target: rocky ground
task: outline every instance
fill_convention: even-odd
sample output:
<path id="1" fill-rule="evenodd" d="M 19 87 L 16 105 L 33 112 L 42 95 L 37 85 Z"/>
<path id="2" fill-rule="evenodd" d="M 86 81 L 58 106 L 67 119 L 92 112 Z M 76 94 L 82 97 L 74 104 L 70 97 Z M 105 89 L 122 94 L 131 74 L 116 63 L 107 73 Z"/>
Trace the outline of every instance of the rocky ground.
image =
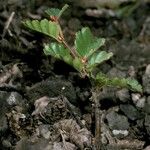
<path id="1" fill-rule="evenodd" d="M 116 76 L 121 77 L 133 77 L 137 79 L 143 87 L 143 93 L 136 93 L 126 89 L 121 89 L 110 87 L 104 87 L 99 93 L 99 100 L 102 114 L 101 121 L 101 143 L 104 146 L 98 149 L 117 150 L 144 150 L 150 150 L 150 18 L 149 16 L 150 4 L 148 0 L 140 0 L 136 1 L 128 0 L 109 1 L 97 0 L 84 0 L 76 1 L 66 0 L 62 2 L 61 0 L 54 1 L 30 0 L 0 0 L 0 32 L 1 36 L 0 43 L 0 133 L 0 149 L 5 150 L 78 150 L 88 149 L 97 150 L 94 144 L 94 132 L 95 124 L 94 120 L 91 93 L 92 88 L 88 79 L 81 78 L 77 72 L 69 66 L 62 62 L 50 57 L 44 55 L 42 49 L 42 43 L 52 40 L 40 34 L 29 31 L 22 25 L 22 21 L 28 18 L 33 19 L 40 19 L 45 17 L 44 10 L 49 7 L 54 7 L 61 8 L 66 2 L 70 5 L 69 9 L 65 13 L 61 21 L 63 31 L 71 45 L 76 32 L 84 26 L 89 26 L 95 36 L 106 37 L 106 42 L 105 49 L 114 53 L 114 57 L 109 61 L 97 68 L 112 77 Z"/>

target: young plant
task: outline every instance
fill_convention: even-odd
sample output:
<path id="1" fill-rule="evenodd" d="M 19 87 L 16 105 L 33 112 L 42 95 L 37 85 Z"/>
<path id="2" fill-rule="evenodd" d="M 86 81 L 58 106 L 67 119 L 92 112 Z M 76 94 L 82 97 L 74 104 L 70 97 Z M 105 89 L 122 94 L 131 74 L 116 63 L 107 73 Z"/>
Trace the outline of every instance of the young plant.
<path id="1" fill-rule="evenodd" d="M 142 88 L 140 84 L 135 80 L 130 78 L 110 78 L 106 75 L 101 72 L 97 73 L 98 74 L 93 73 L 95 69 L 97 66 L 105 61 L 109 60 L 113 55 L 111 52 L 107 52 L 99 49 L 105 44 L 105 39 L 103 38 L 98 38 L 94 36 L 88 27 L 85 27 L 80 30 L 82 31 L 77 32 L 76 35 L 74 43 L 74 48 L 70 47 L 67 42 L 63 34 L 59 21 L 60 18 L 68 6 L 69 5 L 65 5 L 60 11 L 60 9 L 52 8 L 45 11 L 48 15 L 50 19 L 36 20 L 28 20 L 24 22 L 24 25 L 32 30 L 40 32 L 56 40 L 56 42 L 49 43 L 45 43 L 44 46 L 44 52 L 46 55 L 50 55 L 55 58 L 58 59 L 62 60 L 76 69 L 80 74 L 83 77 L 87 76 L 91 81 L 93 86 L 93 89 L 97 89 L 94 91 L 98 91 L 98 89 L 103 87 L 106 86 L 114 86 L 124 88 L 128 88 L 132 90 L 133 91 L 142 92 Z M 100 132 L 100 120 L 96 117 L 96 133 L 94 134 L 99 135 L 101 134 L 97 132 Z M 95 109 L 95 117 L 96 115 L 99 108 L 99 106 L 99 102 L 97 98 L 94 98 L 95 107 L 97 107 L 98 109 Z M 99 138 L 98 136 L 95 138 Z"/>

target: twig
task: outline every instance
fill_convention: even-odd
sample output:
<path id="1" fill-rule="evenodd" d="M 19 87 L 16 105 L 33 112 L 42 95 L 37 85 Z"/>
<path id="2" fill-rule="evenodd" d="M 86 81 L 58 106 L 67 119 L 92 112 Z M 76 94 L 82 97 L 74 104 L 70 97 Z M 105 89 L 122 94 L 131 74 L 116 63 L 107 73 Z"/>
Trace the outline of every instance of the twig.
<path id="1" fill-rule="evenodd" d="M 69 49 L 71 54 L 73 57 L 74 58 L 76 58 L 77 57 L 75 51 L 69 46 L 65 40 L 63 40 L 62 43 L 63 43 L 65 47 Z"/>
<path id="2" fill-rule="evenodd" d="M 92 90 L 92 99 L 94 103 L 94 107 L 95 121 L 95 139 L 94 143 L 95 147 L 96 150 L 102 150 L 104 149 L 101 139 L 101 118 L 102 114 L 101 113 L 99 99 L 100 93 L 99 88 L 97 89 L 98 88 Z"/>
<path id="3" fill-rule="evenodd" d="M 115 148 L 125 149 L 129 149 L 138 150 L 143 149 L 145 142 L 144 141 L 140 141 L 136 139 L 131 139 L 133 140 L 129 139 L 131 140 L 117 140 L 117 142 L 113 144 L 110 145 Z"/>
<path id="4" fill-rule="evenodd" d="M 66 144 L 65 138 L 63 134 L 63 131 L 59 129 L 59 131 L 61 135 L 63 144 L 64 144 L 64 149 L 67 150 L 68 150 L 68 148 Z"/>
<path id="5" fill-rule="evenodd" d="M 13 11 L 6 22 L 5 25 L 2 35 L 2 38 L 4 38 L 6 34 L 7 30 L 8 31 L 10 24 L 12 21 L 14 17 L 15 13 L 14 11 Z"/>

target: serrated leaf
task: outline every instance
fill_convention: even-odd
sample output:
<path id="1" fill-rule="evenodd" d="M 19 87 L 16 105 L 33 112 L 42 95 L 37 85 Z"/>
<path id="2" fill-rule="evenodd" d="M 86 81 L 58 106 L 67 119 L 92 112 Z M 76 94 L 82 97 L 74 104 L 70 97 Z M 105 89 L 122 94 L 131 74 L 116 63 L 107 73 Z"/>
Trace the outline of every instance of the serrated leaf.
<path id="1" fill-rule="evenodd" d="M 95 80 L 95 84 L 101 87 L 104 86 L 110 86 L 123 88 L 127 88 L 133 91 L 140 92 L 142 92 L 142 87 L 138 82 L 137 80 L 128 78 L 120 78 L 116 77 L 114 78 L 110 78 L 106 75 L 100 72 L 96 74 L 96 76 L 91 75 L 93 76 L 91 77 Z"/>
<path id="2" fill-rule="evenodd" d="M 127 81 L 127 83 L 130 89 L 134 91 L 142 92 L 142 87 L 138 82 L 137 80 L 128 78 Z"/>
<path id="3" fill-rule="evenodd" d="M 55 22 L 49 21 L 46 19 L 44 19 L 40 21 L 38 20 L 28 20 L 24 22 L 24 25 L 29 28 L 35 31 L 37 31 L 49 36 L 57 40 L 58 42 L 59 40 L 60 26 Z"/>
<path id="4" fill-rule="evenodd" d="M 55 49 L 52 45 L 48 44 L 45 44 L 44 47 L 43 52 L 44 50 L 45 55 L 50 55 L 58 59 L 60 59 L 60 55 L 54 52 L 56 51 L 52 50 Z M 52 44 L 52 43 L 51 42 L 51 44 Z"/>
<path id="5" fill-rule="evenodd" d="M 73 66 L 76 70 L 81 71 L 83 68 L 83 64 L 80 59 L 76 57 L 76 58 L 73 59 Z"/>
<path id="6" fill-rule="evenodd" d="M 33 30 L 36 29 L 39 33 L 41 31 L 41 27 L 38 20 L 34 20 L 30 23 L 33 24 L 28 26 L 33 26 L 32 30 L 33 28 Z"/>
<path id="7" fill-rule="evenodd" d="M 41 20 L 40 23 L 39 21 L 42 33 L 46 34 L 49 33 L 49 24 L 52 24 L 50 23 L 49 22 L 47 19 L 43 19 L 45 20 Z M 34 20 L 32 21 L 33 23 L 34 26 Z M 53 25 L 50 26 L 53 27 Z"/>
<path id="8" fill-rule="evenodd" d="M 97 65 L 105 61 L 110 59 L 113 55 L 113 53 L 109 52 L 109 53 L 105 51 L 100 51 L 99 53 L 95 53 L 90 57 L 88 61 L 87 68 L 92 69 L 93 68 Z"/>
<path id="9" fill-rule="evenodd" d="M 97 38 L 93 36 L 89 28 L 87 27 L 83 28 L 82 29 L 82 30 L 76 33 L 75 46 L 76 50 L 78 53 L 82 58 L 84 57 L 88 58 L 90 56 L 99 48 L 105 43 L 105 39 L 103 38 Z"/>
<path id="10" fill-rule="evenodd" d="M 54 16 L 58 18 L 59 18 L 68 7 L 70 5 L 65 4 L 62 9 L 54 8 L 47 9 L 45 12 L 50 16 Z"/>
<path id="11" fill-rule="evenodd" d="M 50 16 L 59 16 L 59 14 L 61 10 L 57 8 L 52 8 L 48 9 L 44 12 Z"/>
<path id="12" fill-rule="evenodd" d="M 64 61 L 69 64 L 72 64 L 73 59 L 72 58 L 70 54 L 68 49 L 67 49 L 61 44 L 55 43 L 51 43 L 49 44 L 45 44 L 44 47 L 44 52 L 46 55 L 50 55 L 58 59 L 60 59 Z"/>

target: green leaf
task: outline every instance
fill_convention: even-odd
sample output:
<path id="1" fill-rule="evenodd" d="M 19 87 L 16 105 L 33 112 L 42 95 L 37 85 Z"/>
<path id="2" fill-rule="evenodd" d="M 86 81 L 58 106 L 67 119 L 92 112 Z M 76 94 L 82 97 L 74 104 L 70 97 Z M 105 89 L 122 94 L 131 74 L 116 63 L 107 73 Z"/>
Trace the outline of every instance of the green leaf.
<path id="1" fill-rule="evenodd" d="M 61 44 L 55 43 L 51 43 L 49 44 L 45 44 L 44 47 L 44 52 L 46 55 L 50 55 L 58 59 L 60 59 L 64 61 L 69 64 L 72 64 L 73 60 L 70 54 L 68 49 L 67 49 Z"/>
<path id="2" fill-rule="evenodd" d="M 59 14 L 61 10 L 57 8 L 52 8 L 48 9 L 44 12 L 50 16 L 59 16 Z"/>
<path id="3" fill-rule="evenodd" d="M 125 79 L 127 78 L 122 78 L 114 77 L 116 78 L 111 78 L 104 74 L 100 72 L 95 75 L 97 76 L 91 75 L 92 79 L 94 79 L 96 85 L 97 85 L 101 87 L 106 86 L 110 86 L 123 88 L 127 88 L 133 91 L 140 92 L 142 92 L 142 87 L 138 82 L 137 80 L 129 78 Z"/>
<path id="4" fill-rule="evenodd" d="M 46 10 L 45 12 L 50 16 L 54 16 L 58 18 L 60 18 L 63 13 L 69 6 L 70 5 L 65 4 L 61 10 L 57 8 L 51 8 Z"/>
<path id="5" fill-rule="evenodd" d="M 76 57 L 76 58 L 73 59 L 73 67 L 80 72 L 80 70 L 81 72 L 83 68 L 83 64 L 80 59 Z"/>
<path id="6" fill-rule="evenodd" d="M 92 69 L 97 65 L 109 59 L 113 56 L 113 53 L 109 52 L 109 53 L 105 51 L 100 51 L 99 53 L 95 53 L 90 57 L 88 61 L 87 68 Z"/>
<path id="7" fill-rule="evenodd" d="M 142 92 L 142 87 L 138 82 L 137 80 L 133 79 L 127 78 L 127 83 L 130 89 L 134 91 Z"/>
<path id="8" fill-rule="evenodd" d="M 36 20 L 28 20 L 24 22 L 24 25 L 29 28 L 35 31 L 37 31 L 49 36 L 57 40 L 58 42 L 59 40 L 59 36 L 60 30 L 61 30 L 59 25 L 55 22 L 49 21 L 46 19 L 44 19 L 40 21 Z"/>
<path id="9" fill-rule="evenodd" d="M 105 39 L 103 38 L 97 38 L 93 36 L 89 28 L 87 27 L 83 28 L 82 29 L 82 30 L 76 33 L 75 46 L 76 50 L 78 53 L 82 58 L 84 57 L 88 58 L 90 56 L 99 48 L 103 45 L 104 45 L 105 41 Z"/>

